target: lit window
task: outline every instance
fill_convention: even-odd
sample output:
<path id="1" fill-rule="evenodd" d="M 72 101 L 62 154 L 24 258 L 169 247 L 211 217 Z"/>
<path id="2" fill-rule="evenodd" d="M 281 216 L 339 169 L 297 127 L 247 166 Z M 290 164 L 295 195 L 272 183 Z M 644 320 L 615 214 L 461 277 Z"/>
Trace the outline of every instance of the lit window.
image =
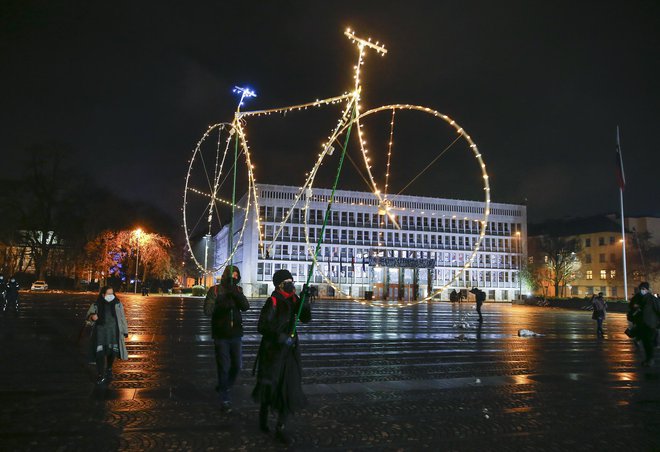
<path id="1" fill-rule="evenodd" d="M 593 274 L 592 270 L 587 270 L 586 273 L 586 279 L 588 280 L 592 280 L 593 278 Z"/>
<path id="2" fill-rule="evenodd" d="M 615 279 L 616 277 L 616 270 L 610 270 L 610 279 Z"/>
<path id="3" fill-rule="evenodd" d="M 607 279 L 607 271 L 605 270 L 600 270 L 600 279 L 603 280 Z"/>

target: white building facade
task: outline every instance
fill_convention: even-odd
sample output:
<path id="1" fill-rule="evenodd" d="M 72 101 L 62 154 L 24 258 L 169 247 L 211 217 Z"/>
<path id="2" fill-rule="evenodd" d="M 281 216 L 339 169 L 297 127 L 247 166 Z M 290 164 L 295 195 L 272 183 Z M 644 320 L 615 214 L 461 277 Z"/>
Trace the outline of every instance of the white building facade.
<path id="1" fill-rule="evenodd" d="M 486 292 L 489 300 L 504 301 L 518 298 L 523 288 L 518 274 L 527 257 L 527 234 L 526 207 L 521 205 L 491 203 L 486 235 L 470 267 L 461 273 L 469 259 L 479 238 L 479 225 L 483 217 L 484 202 L 409 196 L 390 197 L 395 224 L 390 217 L 379 212 L 378 200 L 372 193 L 337 190 L 310 283 L 317 287 L 320 297 L 342 297 L 342 292 L 356 298 L 371 297 L 380 300 L 419 300 L 448 285 L 435 299 L 447 300 L 452 289 L 465 294 L 471 287 L 478 287 Z M 315 246 L 320 235 L 331 189 L 314 189 L 307 211 L 302 200 L 294 207 L 288 220 L 283 222 L 299 191 L 297 187 L 257 184 L 257 193 L 264 248 L 260 247 L 259 229 L 254 218 L 248 218 L 242 240 L 231 262 L 241 269 L 243 290 L 249 296 L 266 296 L 273 290 L 272 273 L 284 267 L 291 272 L 299 287 L 306 281 L 313 262 L 305 238 L 305 214 L 309 228 L 310 241 Z M 216 266 L 227 260 L 229 227 L 225 226 L 215 237 Z M 238 239 L 243 220 L 242 210 L 238 210 L 234 223 L 234 244 Z M 324 280 L 322 273 L 330 279 L 332 286 Z M 238 205 L 245 206 L 247 194 Z M 281 226 L 281 233 L 274 237 Z"/>

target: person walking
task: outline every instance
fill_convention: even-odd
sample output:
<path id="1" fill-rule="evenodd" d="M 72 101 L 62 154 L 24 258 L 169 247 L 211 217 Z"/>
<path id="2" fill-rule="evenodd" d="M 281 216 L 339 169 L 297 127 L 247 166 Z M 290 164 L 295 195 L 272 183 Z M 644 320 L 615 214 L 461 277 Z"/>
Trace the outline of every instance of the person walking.
<path id="1" fill-rule="evenodd" d="M 254 400 L 260 404 L 259 417 L 259 427 L 264 432 L 269 432 L 268 421 L 269 409 L 277 413 L 276 438 L 286 445 L 292 440 L 285 430 L 288 415 L 294 413 L 305 406 L 306 398 L 302 390 L 302 369 L 298 335 L 295 325 L 299 322 L 306 323 L 311 322 L 311 306 L 308 300 L 307 293 L 303 295 L 304 302 L 301 307 L 301 300 L 297 295 L 292 275 L 288 270 L 282 269 L 274 272 L 273 281 L 275 289 L 265 303 L 261 311 L 258 324 L 258 330 L 262 337 L 255 365 L 257 372 L 257 382 L 252 394 Z"/>
<path id="2" fill-rule="evenodd" d="M 11 276 L 10 281 L 6 285 L 6 290 L 4 298 L 3 312 L 7 312 L 8 307 L 11 311 L 13 306 L 13 312 L 18 313 L 19 309 L 19 291 L 20 287 L 18 282 L 16 281 L 15 277 Z"/>
<path id="3" fill-rule="evenodd" d="M 128 355 L 124 339 L 128 337 L 128 326 L 123 305 L 115 295 L 113 287 L 105 286 L 100 289 L 97 299 L 87 311 L 87 319 L 94 322 L 91 345 L 96 364 L 97 376 L 96 385 L 102 385 L 111 382 L 113 377 L 112 368 L 115 358 L 126 360 Z"/>
<path id="4" fill-rule="evenodd" d="M 630 301 L 628 318 L 632 321 L 634 330 L 634 336 L 642 342 L 645 354 L 645 358 L 641 364 L 646 367 L 654 365 L 654 356 L 655 342 L 660 314 L 660 300 L 653 295 L 650 290 L 650 286 L 648 282 L 643 282 L 638 286 L 638 291 Z"/>
<path id="5" fill-rule="evenodd" d="M 597 321 L 597 338 L 604 338 L 603 325 L 604 320 L 606 317 L 607 304 L 603 297 L 603 293 L 599 292 L 598 294 L 592 297 L 592 305 L 593 309 L 592 318 Z"/>
<path id="6" fill-rule="evenodd" d="M 476 305 L 476 310 L 479 316 L 479 323 L 483 322 L 483 318 L 481 310 L 481 308 L 486 298 L 486 293 L 478 288 L 474 287 L 470 292 L 474 294 L 475 295 Z"/>
<path id="7" fill-rule="evenodd" d="M 219 393 L 223 410 L 231 413 L 232 407 L 230 392 L 242 367 L 242 343 L 243 329 L 241 312 L 247 311 L 250 306 L 248 301 L 239 285 L 240 279 L 240 270 L 234 266 L 227 266 L 223 272 L 219 284 L 211 287 L 207 293 L 204 304 L 204 311 L 206 315 L 211 317 L 212 334 L 214 345 L 218 382 L 216 389 Z"/>

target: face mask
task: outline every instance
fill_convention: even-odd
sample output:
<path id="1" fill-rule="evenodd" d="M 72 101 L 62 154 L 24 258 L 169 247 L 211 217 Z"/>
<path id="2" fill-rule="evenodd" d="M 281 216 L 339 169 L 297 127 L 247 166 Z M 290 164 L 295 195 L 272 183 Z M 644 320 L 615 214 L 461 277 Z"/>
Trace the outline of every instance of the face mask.
<path id="1" fill-rule="evenodd" d="M 295 290 L 295 286 L 293 282 L 285 282 L 283 286 L 283 290 L 288 293 L 293 293 Z"/>
<path id="2" fill-rule="evenodd" d="M 10 282 L 15 282 L 15 279 L 11 279 Z"/>
<path id="3" fill-rule="evenodd" d="M 109 295 L 105 295 L 104 298 L 107 302 L 110 302 L 114 300 L 115 298 L 116 297 L 112 294 L 107 294 Z"/>

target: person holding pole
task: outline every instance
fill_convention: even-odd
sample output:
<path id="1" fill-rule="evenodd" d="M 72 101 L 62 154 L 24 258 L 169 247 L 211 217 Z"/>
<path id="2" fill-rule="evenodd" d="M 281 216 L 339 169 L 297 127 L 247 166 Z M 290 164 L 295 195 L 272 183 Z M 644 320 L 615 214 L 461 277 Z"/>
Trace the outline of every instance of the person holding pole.
<path id="1" fill-rule="evenodd" d="M 253 399 L 260 404 L 259 419 L 259 426 L 262 432 L 269 432 L 268 421 L 269 410 L 277 414 L 276 437 L 281 443 L 288 444 L 291 440 L 285 429 L 288 415 L 296 412 L 306 405 L 306 398 L 302 390 L 302 373 L 301 356 L 296 328 L 298 322 L 307 323 L 311 321 L 311 307 L 305 289 L 301 298 L 297 295 L 292 275 L 287 269 L 280 269 L 273 274 L 273 282 L 275 289 L 265 303 L 261 311 L 258 323 L 258 331 L 262 336 L 255 365 L 257 376 L 257 382 L 252 394 Z"/>

